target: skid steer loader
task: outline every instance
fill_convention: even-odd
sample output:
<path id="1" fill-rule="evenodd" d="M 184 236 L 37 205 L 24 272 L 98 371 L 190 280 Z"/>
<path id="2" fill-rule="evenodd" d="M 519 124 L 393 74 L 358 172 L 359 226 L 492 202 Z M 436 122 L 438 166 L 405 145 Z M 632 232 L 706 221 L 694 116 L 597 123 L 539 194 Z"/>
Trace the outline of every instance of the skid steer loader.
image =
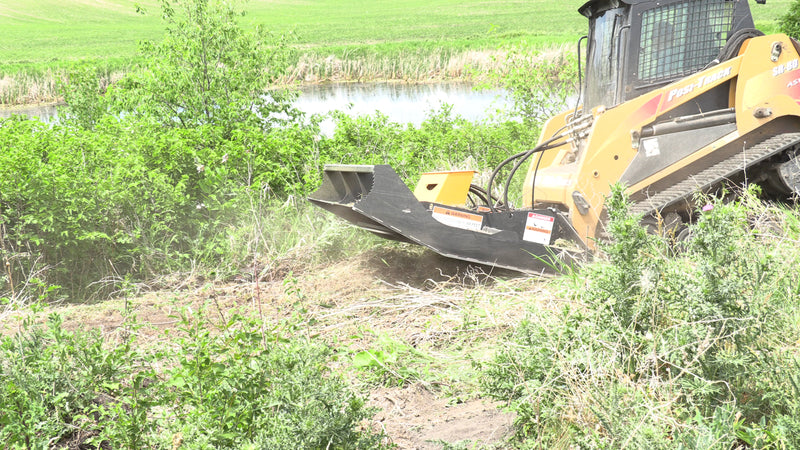
<path id="1" fill-rule="evenodd" d="M 783 34 L 767 36 L 755 29 L 747 0 L 590 0 L 578 10 L 590 22 L 585 47 L 585 68 L 578 107 L 548 119 L 537 146 L 508 158 L 493 173 L 485 189 L 471 184 L 472 172 L 444 172 L 423 174 L 413 193 L 389 166 L 327 165 L 322 185 L 308 200 L 362 228 L 387 238 L 419 244 L 445 256 L 525 272 L 571 263 L 592 253 L 596 240 L 603 237 L 605 214 L 604 204 L 613 183 L 624 182 L 636 213 L 672 226 L 692 219 L 694 193 L 708 191 L 730 182 L 758 182 L 769 195 L 790 197 L 800 193 L 800 44 Z M 508 180 L 526 163 L 528 167 L 523 189 L 523 206 L 508 208 Z M 497 176 L 502 169 L 510 175 L 501 183 Z M 468 197 L 478 201 L 468 207 Z"/>

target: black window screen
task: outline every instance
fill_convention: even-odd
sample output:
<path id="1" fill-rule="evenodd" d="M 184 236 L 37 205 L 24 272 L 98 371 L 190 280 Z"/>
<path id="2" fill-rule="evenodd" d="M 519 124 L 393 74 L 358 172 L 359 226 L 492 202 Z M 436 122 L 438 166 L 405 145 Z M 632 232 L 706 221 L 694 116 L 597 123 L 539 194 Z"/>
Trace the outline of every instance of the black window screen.
<path id="1" fill-rule="evenodd" d="M 653 83 L 691 74 L 700 70 L 716 57 L 727 40 L 732 25 L 735 2 L 728 0 L 700 0 L 671 4 L 645 11 L 642 17 L 641 47 L 638 68 L 638 80 L 643 83 Z"/>

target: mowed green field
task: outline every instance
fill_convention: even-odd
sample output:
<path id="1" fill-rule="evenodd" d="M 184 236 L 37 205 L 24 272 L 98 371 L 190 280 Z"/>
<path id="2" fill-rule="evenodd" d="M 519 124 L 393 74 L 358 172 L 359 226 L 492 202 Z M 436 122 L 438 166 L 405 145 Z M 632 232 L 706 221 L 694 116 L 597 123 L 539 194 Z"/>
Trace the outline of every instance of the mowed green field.
<path id="1" fill-rule="evenodd" d="M 453 43 L 460 47 L 473 43 L 477 45 L 509 37 L 538 36 L 555 42 L 568 41 L 582 33 L 586 23 L 575 11 L 582 0 L 555 2 L 548 0 L 521 1 L 441 0 L 321 0 L 312 1 L 283 0 L 253 0 L 245 4 L 247 13 L 242 22 L 248 25 L 260 24 L 277 33 L 294 33 L 294 43 L 302 48 L 392 43 L 438 42 L 442 44 Z M 147 0 L 0 0 L 0 64 L 35 63 L 102 58 L 129 58 L 135 56 L 137 42 L 143 39 L 157 39 L 162 32 L 157 1 Z M 136 3 L 146 11 L 144 15 L 136 13 Z"/>
<path id="2" fill-rule="evenodd" d="M 247 24 L 262 24 L 277 33 L 293 32 L 299 48 L 335 48 L 381 44 L 420 46 L 436 45 L 461 48 L 487 48 L 503 42 L 524 39 L 534 43 L 568 43 L 585 32 L 586 20 L 576 12 L 583 0 L 531 0 L 523 1 L 501 0 L 253 0 L 244 5 L 248 13 L 242 20 Z M 130 59 L 136 55 L 137 42 L 143 39 L 157 39 L 162 34 L 158 2 L 149 0 L 0 0 L 0 65 L 33 64 L 58 64 L 83 59 Z M 791 0 L 769 0 L 767 5 L 752 5 L 757 24 L 767 31 L 774 31 L 774 20 L 786 11 Z M 144 11 L 144 15 L 136 12 L 137 3 Z"/>

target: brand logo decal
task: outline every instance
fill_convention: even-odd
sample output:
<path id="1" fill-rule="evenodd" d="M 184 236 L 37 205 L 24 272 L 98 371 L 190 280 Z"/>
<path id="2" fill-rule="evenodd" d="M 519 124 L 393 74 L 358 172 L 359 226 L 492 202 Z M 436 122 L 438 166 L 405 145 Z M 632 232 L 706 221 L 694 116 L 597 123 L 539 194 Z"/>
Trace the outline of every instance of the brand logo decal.
<path id="1" fill-rule="evenodd" d="M 702 77 L 695 83 L 682 87 L 673 89 L 669 92 L 667 102 L 671 102 L 672 100 L 677 99 L 691 93 L 696 89 L 700 89 L 713 84 L 731 75 L 732 71 L 732 67 L 728 67 L 715 73 Z"/>
<path id="2" fill-rule="evenodd" d="M 777 77 L 787 72 L 798 69 L 800 66 L 800 60 L 794 59 L 786 63 L 779 65 L 773 68 L 772 73 L 773 73 L 773 77 Z"/>

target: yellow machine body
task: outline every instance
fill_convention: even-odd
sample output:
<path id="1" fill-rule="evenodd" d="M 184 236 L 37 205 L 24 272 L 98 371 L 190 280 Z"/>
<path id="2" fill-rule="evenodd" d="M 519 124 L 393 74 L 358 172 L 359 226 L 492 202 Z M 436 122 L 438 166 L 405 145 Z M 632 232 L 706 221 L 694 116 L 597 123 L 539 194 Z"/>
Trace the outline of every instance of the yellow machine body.
<path id="1" fill-rule="evenodd" d="M 647 177 L 629 186 L 628 192 L 636 200 L 647 194 L 647 188 L 660 182 L 678 179 L 682 170 L 719 149 L 737 142 L 746 145 L 744 138 L 772 122 L 787 118 L 800 118 L 800 57 L 794 42 L 788 37 L 781 34 L 751 38 L 743 47 L 739 56 L 648 93 L 640 97 L 608 109 L 601 105 L 591 111 L 591 120 L 586 119 L 577 126 L 587 127 L 583 148 L 577 148 L 575 140 L 541 154 L 530 162 L 523 193 L 524 206 L 555 205 L 569 211 L 573 227 L 587 243 L 593 242 L 603 215 L 604 203 L 612 185 L 620 181 L 636 156 L 646 151 L 637 139 L 643 128 L 654 124 L 666 113 L 720 86 L 729 85 L 729 107 L 735 110 L 735 129 L 668 166 L 662 167 Z M 565 120 L 572 112 L 567 112 L 550 120 L 545 127 L 542 137 L 568 125 Z M 588 210 L 582 214 L 574 198 L 579 195 L 588 203 Z M 776 47 L 782 49 L 776 58 L 772 56 Z M 775 129 L 792 127 L 786 123 Z"/>

